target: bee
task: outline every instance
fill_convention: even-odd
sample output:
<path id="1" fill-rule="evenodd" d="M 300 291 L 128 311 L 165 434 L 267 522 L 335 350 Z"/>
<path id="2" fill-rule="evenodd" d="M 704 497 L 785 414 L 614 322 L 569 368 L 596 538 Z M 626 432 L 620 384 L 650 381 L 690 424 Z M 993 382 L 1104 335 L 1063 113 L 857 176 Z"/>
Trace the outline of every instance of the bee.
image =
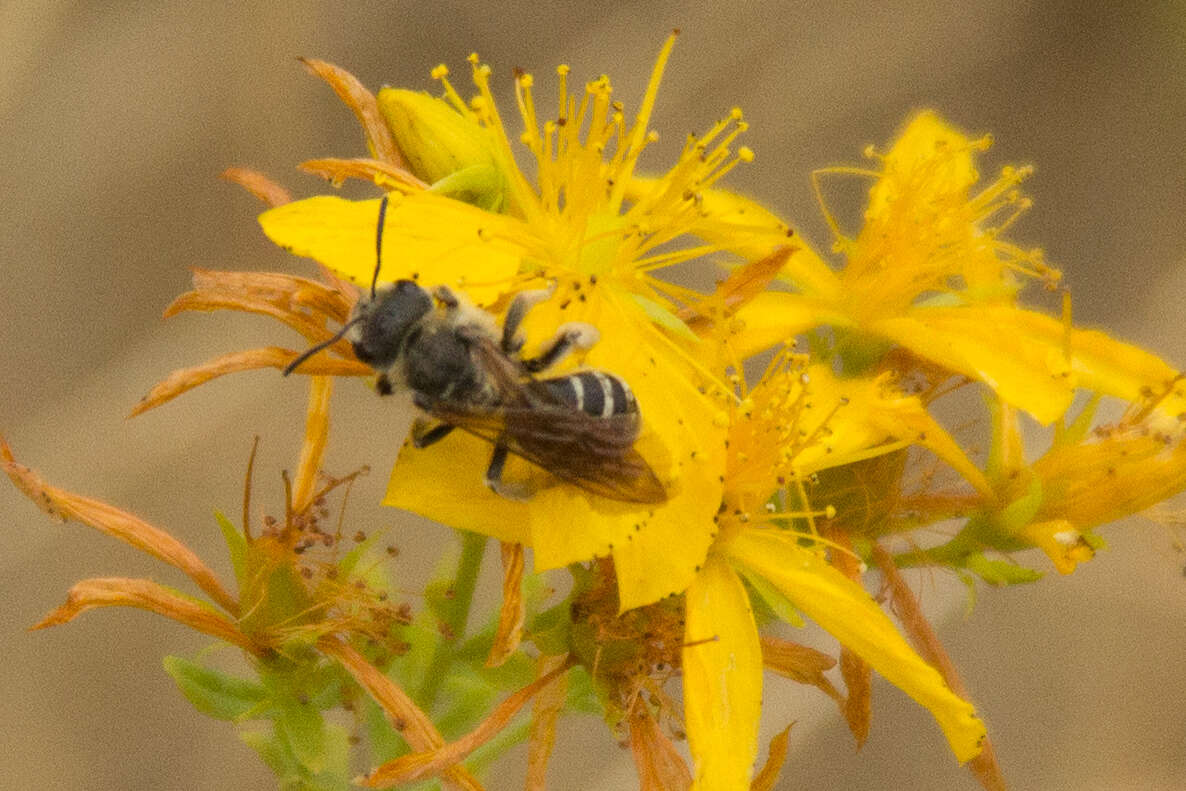
<path id="1" fill-rule="evenodd" d="M 484 480 L 493 491 L 510 499 L 526 499 L 532 493 L 526 486 L 502 480 L 509 453 L 521 457 L 564 481 L 606 498 L 633 503 L 661 503 L 668 497 L 664 487 L 635 446 L 641 427 L 640 409 L 626 380 L 602 370 L 584 370 L 552 377 L 538 377 L 574 351 L 590 349 L 600 337 L 594 326 L 576 322 L 563 324 L 535 357 L 520 356 L 525 341 L 518 329 L 532 306 L 550 297 L 554 288 L 519 292 L 511 302 L 500 329 L 492 315 L 474 306 L 444 285 L 427 291 L 412 280 L 401 280 L 377 289 L 387 197 L 380 200 L 376 249 L 376 265 L 369 294 L 358 299 L 348 320 L 334 337 L 305 351 L 283 370 L 286 376 L 312 356 L 345 336 L 358 358 L 376 371 L 376 390 L 382 395 L 410 391 L 414 405 L 424 414 L 413 425 L 412 444 L 425 449 L 460 427 L 494 445 Z"/>

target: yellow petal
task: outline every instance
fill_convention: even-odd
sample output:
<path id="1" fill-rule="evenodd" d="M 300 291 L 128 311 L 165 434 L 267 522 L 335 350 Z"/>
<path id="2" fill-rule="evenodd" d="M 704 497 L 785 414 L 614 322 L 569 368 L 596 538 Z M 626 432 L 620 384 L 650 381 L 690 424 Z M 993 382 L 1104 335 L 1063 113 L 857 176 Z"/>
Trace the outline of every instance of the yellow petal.
<path id="1" fill-rule="evenodd" d="M 829 304 L 816 299 L 793 293 L 769 291 L 758 296 L 740 308 L 733 318 L 732 334 L 728 341 L 738 358 L 743 359 L 782 343 L 790 341 L 797 335 L 821 325 L 847 326 L 852 322 Z"/>
<path id="2" fill-rule="evenodd" d="M 912 118 L 884 159 L 884 174 L 871 189 L 866 218 L 871 225 L 887 220 L 896 210 L 901 211 L 903 198 L 910 197 L 909 203 L 929 222 L 934 219 L 934 213 L 950 200 L 962 202 L 968 190 L 978 179 L 968 137 L 930 111 L 924 111 Z"/>
<path id="3" fill-rule="evenodd" d="M 747 592 L 737 574 L 720 558 L 714 555 L 709 558 L 686 595 L 686 646 L 682 652 L 685 723 L 695 767 L 695 791 L 734 791 L 747 788 L 757 751 L 758 724 L 761 710 L 762 656 L 759 638 Z"/>
<path id="4" fill-rule="evenodd" d="M 1071 574 L 1079 563 L 1091 560 L 1094 556 L 1094 549 L 1079 530 L 1071 523 L 1065 520 L 1044 521 L 1028 524 L 1021 532 L 1024 537 L 1046 553 L 1060 574 Z"/>
<path id="5" fill-rule="evenodd" d="M 907 315 L 879 320 L 869 326 L 872 331 L 884 335 L 918 355 L 954 372 L 985 383 L 1005 401 L 1026 411 L 1043 424 L 1048 424 L 1062 415 L 1070 405 L 1074 391 L 1074 380 L 1059 343 L 1053 346 L 1040 336 L 1035 337 L 1027 312 L 1008 307 L 964 306 L 953 308 L 917 308 Z"/>
<path id="6" fill-rule="evenodd" d="M 765 530 L 746 529 L 726 545 L 731 560 L 776 586 L 793 604 L 863 659 L 879 673 L 931 711 L 946 736 L 957 759 L 963 763 L 976 755 L 985 736 L 985 727 L 976 715 L 973 706 L 953 693 L 936 670 L 925 662 L 908 644 L 889 618 L 863 588 L 845 577 L 814 552 L 798 545 L 793 536 Z"/>
<path id="7" fill-rule="evenodd" d="M 913 352 L 989 385 L 1004 399 L 1046 424 L 1062 415 L 1070 402 L 1074 388 L 1079 387 L 1136 402 L 1175 389 L 1157 408 L 1174 417 L 1186 410 L 1186 394 L 1175 390 L 1177 371 L 1155 355 L 1095 330 L 1068 329 L 1061 320 L 1033 311 L 989 305 L 952 308 L 918 308 L 907 317 L 880 320 L 874 327 Z"/>
<path id="8" fill-rule="evenodd" d="M 464 289 L 474 301 L 485 305 L 507 289 L 508 279 L 518 272 L 521 250 L 505 239 L 519 227 L 517 221 L 505 216 L 488 213 L 465 203 L 426 192 L 408 194 L 390 193 L 383 236 L 383 264 L 380 280 L 415 279 L 425 285 L 443 284 Z M 271 209 L 258 217 L 264 232 L 275 243 L 296 254 L 313 258 L 356 284 L 369 288 L 374 272 L 379 199 L 351 201 L 334 196 L 318 196 Z"/>
<path id="9" fill-rule="evenodd" d="M 504 542 L 530 544 L 530 520 L 528 503 L 511 500 L 496 494 L 484 484 L 484 475 L 493 448 L 490 443 L 459 430 L 429 448 L 417 449 L 405 444 L 394 466 L 383 504 L 404 509 L 451 527 L 485 534 Z"/>

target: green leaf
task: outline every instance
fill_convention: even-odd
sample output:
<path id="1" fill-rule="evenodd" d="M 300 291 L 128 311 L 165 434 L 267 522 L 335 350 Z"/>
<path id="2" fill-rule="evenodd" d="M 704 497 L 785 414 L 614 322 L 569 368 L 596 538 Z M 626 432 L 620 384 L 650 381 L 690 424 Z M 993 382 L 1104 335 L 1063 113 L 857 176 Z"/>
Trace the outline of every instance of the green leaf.
<path id="1" fill-rule="evenodd" d="M 361 700 L 363 707 L 363 718 L 370 750 L 370 765 L 379 765 L 407 752 L 408 746 L 401 733 L 394 728 L 383 709 L 368 695 L 362 695 Z"/>
<path id="2" fill-rule="evenodd" d="M 571 611 L 571 601 L 565 600 L 542 612 L 530 621 L 526 632 L 527 638 L 545 654 L 552 655 L 560 655 L 568 652 L 570 644 Z"/>
<path id="3" fill-rule="evenodd" d="M 269 698 L 264 687 L 255 682 L 233 677 L 177 656 L 166 656 L 163 661 L 164 669 L 172 677 L 182 693 L 198 711 L 216 719 L 239 721 L 249 715 L 259 717 Z"/>
<path id="4" fill-rule="evenodd" d="M 311 705 L 294 698 L 281 700 L 281 714 L 276 720 L 277 732 L 282 736 L 297 762 L 311 773 L 315 775 L 327 767 L 330 757 L 328 747 L 325 721 L 321 713 Z"/>
<path id="5" fill-rule="evenodd" d="M 283 791 L 349 791 L 353 789 L 349 760 L 349 735 L 343 727 L 331 725 L 325 729 L 325 752 L 327 768 L 319 772 L 312 772 L 297 759 L 288 742 L 277 732 L 272 734 L 262 731 L 245 731 L 240 733 L 240 739 L 258 753 L 277 778 L 277 787 Z"/>
<path id="6" fill-rule="evenodd" d="M 214 515 L 222 533 L 237 581 L 241 587 L 243 583 L 246 566 L 246 555 L 248 547 L 245 535 L 221 512 L 215 511 Z"/>
<path id="7" fill-rule="evenodd" d="M 990 585 L 1002 586 L 1035 582 L 1043 576 L 1042 572 L 1027 568 L 1006 560 L 993 560 L 980 553 L 973 553 L 966 556 L 965 563 L 966 568 Z"/>
<path id="8" fill-rule="evenodd" d="M 300 777 L 300 771 L 292 759 L 291 752 L 271 733 L 261 730 L 246 730 L 239 733 L 239 738 L 259 755 L 264 762 L 276 776 L 282 788 L 294 779 Z"/>
<path id="9" fill-rule="evenodd" d="M 591 676 L 583 666 L 577 665 L 570 669 L 567 674 L 568 688 L 564 710 L 579 713 L 595 715 L 601 717 L 604 713 L 604 709 L 596 693 Z"/>

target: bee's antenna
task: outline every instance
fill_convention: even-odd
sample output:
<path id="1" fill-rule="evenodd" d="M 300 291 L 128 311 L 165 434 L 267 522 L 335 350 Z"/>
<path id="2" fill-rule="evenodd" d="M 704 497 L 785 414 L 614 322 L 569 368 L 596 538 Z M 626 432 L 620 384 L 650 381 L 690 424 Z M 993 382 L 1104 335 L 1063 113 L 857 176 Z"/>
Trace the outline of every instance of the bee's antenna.
<path id="1" fill-rule="evenodd" d="M 382 238 L 385 221 L 385 216 L 388 204 L 388 197 L 386 194 L 380 199 L 376 237 L 376 265 L 372 281 L 371 292 L 371 298 L 374 299 L 376 295 L 377 279 L 380 273 L 381 263 Z"/>
<path id="2" fill-rule="evenodd" d="M 338 332 L 328 339 L 308 349 L 287 365 L 283 371 L 283 376 L 288 376 L 304 362 L 317 353 L 331 346 L 345 336 L 348 330 L 354 325 L 358 323 L 366 317 L 361 315 L 355 317 L 341 326 Z"/>

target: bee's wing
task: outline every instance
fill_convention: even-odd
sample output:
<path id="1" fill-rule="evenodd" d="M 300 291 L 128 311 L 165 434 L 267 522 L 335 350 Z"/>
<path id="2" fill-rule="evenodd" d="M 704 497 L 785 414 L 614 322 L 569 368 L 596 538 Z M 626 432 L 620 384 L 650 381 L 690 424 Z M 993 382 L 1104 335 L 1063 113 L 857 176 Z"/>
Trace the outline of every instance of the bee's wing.
<path id="1" fill-rule="evenodd" d="M 634 448 L 639 426 L 637 414 L 622 414 L 596 418 L 564 403 L 538 381 L 522 379 L 512 364 L 496 348 L 483 346 L 479 352 L 484 358 L 485 370 L 502 395 L 502 404 L 497 407 L 476 406 L 445 399 L 432 403 L 426 410 L 442 421 L 466 430 L 491 442 L 504 444 L 511 452 L 539 466 L 563 480 L 598 495 L 625 502 L 658 503 L 667 500 L 667 493 L 648 463 Z"/>
<path id="2" fill-rule="evenodd" d="M 658 503 L 667 500 L 667 492 L 649 465 L 633 446 L 637 431 L 637 416 L 617 415 L 606 418 L 595 418 L 565 405 L 555 406 L 545 405 L 486 408 L 440 400 L 429 408 L 431 414 L 446 423 L 456 426 L 491 442 L 504 444 L 511 452 L 537 465 L 561 479 L 600 496 L 627 502 Z"/>

